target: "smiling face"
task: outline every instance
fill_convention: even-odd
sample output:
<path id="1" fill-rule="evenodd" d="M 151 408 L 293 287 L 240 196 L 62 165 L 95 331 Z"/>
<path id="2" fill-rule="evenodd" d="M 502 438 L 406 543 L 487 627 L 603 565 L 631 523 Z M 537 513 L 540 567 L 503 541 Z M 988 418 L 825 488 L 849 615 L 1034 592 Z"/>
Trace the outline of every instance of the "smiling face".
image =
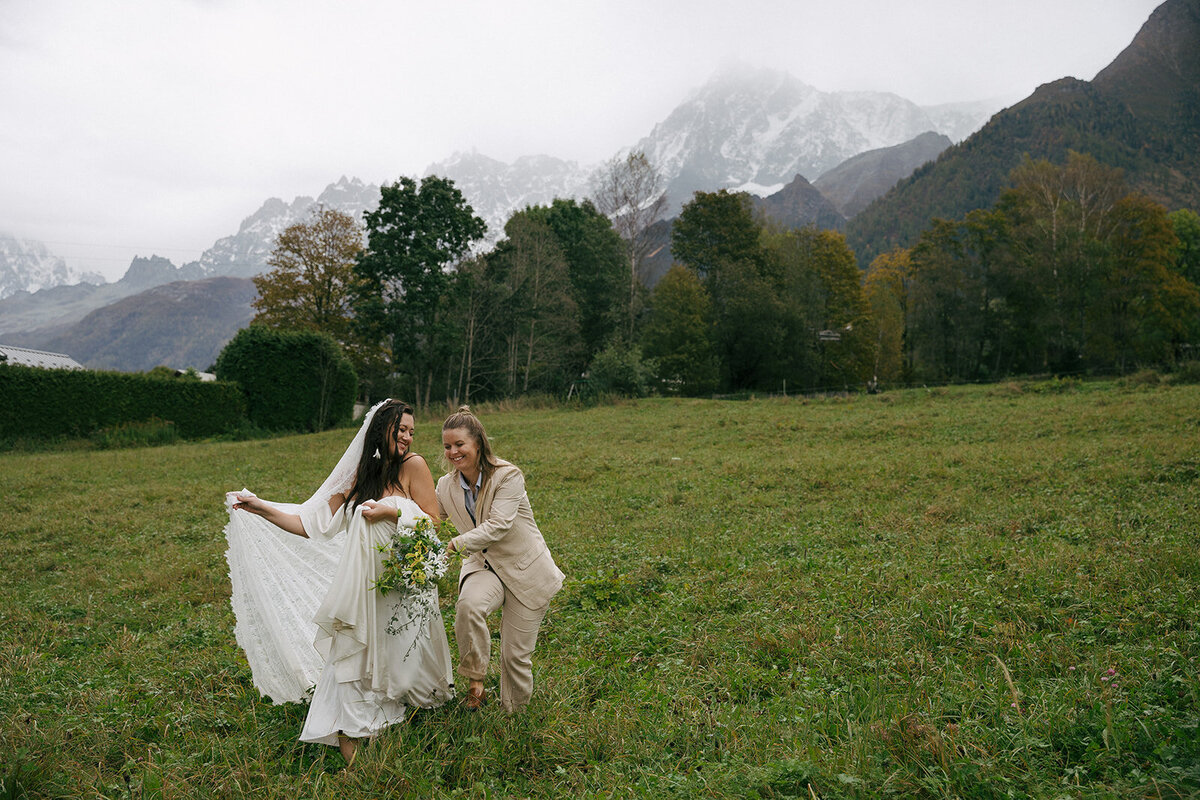
<path id="1" fill-rule="evenodd" d="M 451 428 L 443 430 L 443 442 L 446 460 L 455 469 L 462 473 L 468 482 L 472 482 L 478 477 L 480 465 L 480 452 L 478 444 L 474 436 L 466 428 Z"/>
<path id="2" fill-rule="evenodd" d="M 415 436 L 415 421 L 411 414 L 403 413 L 392 432 L 391 443 L 391 452 L 394 457 L 401 458 L 408 452 Z"/>

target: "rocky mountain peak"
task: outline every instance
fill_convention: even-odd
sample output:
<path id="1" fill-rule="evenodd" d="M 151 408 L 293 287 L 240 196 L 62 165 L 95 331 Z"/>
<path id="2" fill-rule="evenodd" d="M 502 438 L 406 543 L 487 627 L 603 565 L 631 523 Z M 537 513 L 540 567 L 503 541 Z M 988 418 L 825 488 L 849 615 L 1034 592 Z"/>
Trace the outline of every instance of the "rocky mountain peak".
<path id="1" fill-rule="evenodd" d="M 546 205 L 556 198 L 581 197 L 587 194 L 592 168 L 582 167 L 576 162 L 545 155 L 522 156 L 509 164 L 473 151 L 455 153 L 449 158 L 431 165 L 425 171 L 425 175 L 436 175 L 451 179 L 475 212 L 487 225 L 487 242 L 493 243 L 503 236 L 504 225 L 513 212 L 527 206 Z"/>
<path id="2" fill-rule="evenodd" d="M 674 211 L 696 191 L 725 187 L 767 195 L 784 187 L 798 174 L 811 181 L 851 157 L 864 151 L 897 145 L 930 130 L 937 130 L 962 113 L 973 113 L 976 126 L 987 117 L 983 111 L 960 112 L 950 107 L 940 107 L 937 122 L 917 104 L 887 92 L 822 92 L 787 74 L 737 65 L 717 73 L 636 145 L 663 172 Z"/>
<path id="3" fill-rule="evenodd" d="M 320 204 L 361 218 L 363 214 L 377 207 L 379 200 L 379 186 L 343 176 L 338 181 L 326 187 L 316 199 L 308 196 L 297 196 L 290 204 L 279 198 L 270 198 L 255 212 L 243 220 L 236 235 L 220 239 L 193 264 L 200 273 L 198 277 L 224 275 L 251 277 L 267 270 L 267 262 L 279 234 L 289 226 L 307 219 L 313 207 Z"/>
<path id="4" fill-rule="evenodd" d="M 62 258 L 52 253 L 44 243 L 31 239 L 21 239 L 0 233 L 0 300 L 20 292 L 32 293 L 44 288 L 82 283 L 101 284 L 105 282 L 103 276 L 89 272 L 80 272 L 71 268 Z"/>
<path id="5" fill-rule="evenodd" d="M 840 230 L 845 226 L 845 219 L 827 198 L 801 175 L 796 175 L 794 179 L 779 191 L 765 198 L 755 200 L 755 206 L 769 219 L 789 228 L 795 228 L 811 225 L 821 229 Z"/>
<path id="6" fill-rule="evenodd" d="M 177 271 L 175 265 L 168 259 L 155 255 L 148 257 L 134 257 L 121 280 L 134 284 L 149 286 L 163 283 L 162 278 L 174 275 Z"/>

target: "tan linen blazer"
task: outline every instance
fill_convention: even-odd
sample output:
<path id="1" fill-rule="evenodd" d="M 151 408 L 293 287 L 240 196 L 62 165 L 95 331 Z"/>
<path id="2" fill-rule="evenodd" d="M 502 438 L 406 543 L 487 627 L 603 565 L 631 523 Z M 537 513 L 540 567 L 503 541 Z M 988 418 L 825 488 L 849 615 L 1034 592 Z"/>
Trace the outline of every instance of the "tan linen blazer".
<path id="1" fill-rule="evenodd" d="M 436 490 L 442 519 L 448 516 L 460 533 L 452 539 L 455 549 L 464 553 L 459 579 L 460 588 L 467 575 L 490 567 L 521 604 L 532 609 L 544 607 L 561 587 L 564 575 L 555 563 L 534 518 L 525 488 L 524 477 L 519 468 L 507 461 L 500 461 L 490 478 L 482 486 L 476 501 L 476 524 L 468 513 L 457 470 L 438 479 Z"/>

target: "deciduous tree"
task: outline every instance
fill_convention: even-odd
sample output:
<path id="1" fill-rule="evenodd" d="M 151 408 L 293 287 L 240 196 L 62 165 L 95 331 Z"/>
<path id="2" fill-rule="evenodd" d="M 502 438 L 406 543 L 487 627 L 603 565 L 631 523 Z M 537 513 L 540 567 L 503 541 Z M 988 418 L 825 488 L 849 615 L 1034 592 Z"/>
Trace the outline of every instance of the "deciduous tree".
<path id="1" fill-rule="evenodd" d="M 271 327 L 324 332 L 345 346 L 350 339 L 351 317 L 350 297 L 355 279 L 354 266 L 363 248 L 363 227 L 354 217 L 334 209 L 317 205 L 308 220 L 288 226 L 277 237 L 275 247 L 267 262 L 270 270 L 252 278 L 259 294 L 252 304 L 257 311 L 253 322 Z"/>
<path id="2" fill-rule="evenodd" d="M 638 151 L 623 157 L 616 157 L 603 166 L 593 178 L 593 199 L 597 208 L 611 219 L 614 228 L 626 243 L 629 271 L 629 289 L 625 334 L 631 342 L 639 309 L 639 294 L 644 282 L 641 266 L 652 243 L 645 233 L 666 211 L 667 201 L 661 174 L 651 163 L 644 152 Z"/>
<path id="3" fill-rule="evenodd" d="M 1200 285 L 1200 215 L 1190 209 L 1180 209 L 1168 214 L 1177 238 L 1177 244 L 1173 253 L 1175 270 L 1192 284 Z"/>
<path id="4" fill-rule="evenodd" d="M 620 328 L 627 312 L 624 293 L 624 282 L 627 266 L 625 245 L 607 217 L 589 201 L 555 199 L 549 206 L 526 209 L 524 213 L 543 220 L 553 233 L 566 260 L 571 286 L 571 295 L 576 305 L 580 347 L 571 369 L 577 374 L 605 347 Z"/>
<path id="5" fill-rule="evenodd" d="M 871 310 L 876 339 L 876 357 L 874 377 L 885 383 L 907 382 L 910 376 L 905 344 L 905 337 L 911 262 L 909 250 L 897 248 L 874 258 L 865 278 L 864 291 Z"/>
<path id="6" fill-rule="evenodd" d="M 691 200 L 683 208 L 672 229 L 672 255 L 676 261 L 694 270 L 703 280 L 720 283 L 720 268 L 732 262 L 748 259 L 759 267 L 764 259 L 759 240 L 761 228 L 754 218 L 750 197 L 744 193 L 731 193 L 723 189 L 716 192 L 696 192 Z"/>
<path id="7" fill-rule="evenodd" d="M 667 394 L 698 395 L 710 393 L 715 390 L 719 374 L 717 358 L 710 337 L 711 302 L 697 275 L 685 267 L 676 264 L 663 276 L 652 292 L 648 317 L 642 336 L 644 354 L 657 362 L 661 390 Z"/>
<path id="8" fill-rule="evenodd" d="M 769 260 L 766 272 L 773 279 L 779 332 L 774 341 L 775 352 L 772 357 L 778 371 L 775 379 L 795 387 L 823 388 L 861 384 L 872 376 L 874 365 L 875 343 L 869 305 L 866 300 L 854 256 L 839 233 L 806 227 L 765 234 L 763 239 Z"/>
<path id="9" fill-rule="evenodd" d="M 481 255 L 461 261 L 453 275 L 448 311 L 450 323 L 459 333 L 460 352 L 457 373 L 450 372 L 454 387 L 449 394 L 452 399 L 451 405 L 457 405 L 460 397 L 463 403 L 470 403 L 473 391 L 476 387 L 481 364 L 486 362 L 488 348 L 485 344 L 501 310 L 499 299 L 500 289 L 492 280 L 486 255 Z"/>
<path id="10" fill-rule="evenodd" d="M 532 388 L 549 388 L 544 380 L 552 375 L 560 380 L 577 342 L 576 306 L 572 298 L 566 259 L 553 232 L 544 219 L 533 213 L 519 212 L 511 217 L 505 227 L 507 239 L 497 247 L 495 258 L 503 261 L 508 291 L 506 304 L 510 321 L 500 329 L 508 344 L 506 362 L 506 389 L 509 394 L 527 393 Z"/>
<path id="11" fill-rule="evenodd" d="M 1087 343 L 1088 361 L 1112 364 L 1122 373 L 1132 367 L 1173 362 L 1179 346 L 1187 341 L 1200 307 L 1200 296 L 1196 287 L 1172 269 L 1173 252 L 1179 242 L 1164 208 L 1143 195 L 1129 194 L 1117 203 L 1106 249 L 1107 258 L 1100 285 L 1089 308 L 1091 338 Z"/>
<path id="12" fill-rule="evenodd" d="M 1087 310 L 1099 282 L 1104 244 L 1110 234 L 1116 205 L 1127 192 L 1120 170 L 1103 165 L 1091 156 L 1070 152 L 1065 165 L 1056 165 L 1045 160 L 1027 161 L 1011 173 L 1012 188 L 1006 194 L 1000 205 L 1015 226 L 1014 234 L 1027 277 L 1038 289 L 1038 303 L 1031 322 L 1044 338 L 1044 366 L 1069 373 L 1086 366 L 1084 352 L 1089 336 Z"/>
<path id="13" fill-rule="evenodd" d="M 712 302 L 713 340 L 720 362 L 724 385 L 736 390 L 770 386 L 776 364 L 773 353 L 780 300 L 771 278 L 765 273 L 766 253 L 760 243 L 761 228 L 753 216 L 748 195 L 721 190 L 713 193 L 697 192 L 684 207 L 672 230 L 672 252 L 676 261 L 693 270 L 702 280 Z"/>

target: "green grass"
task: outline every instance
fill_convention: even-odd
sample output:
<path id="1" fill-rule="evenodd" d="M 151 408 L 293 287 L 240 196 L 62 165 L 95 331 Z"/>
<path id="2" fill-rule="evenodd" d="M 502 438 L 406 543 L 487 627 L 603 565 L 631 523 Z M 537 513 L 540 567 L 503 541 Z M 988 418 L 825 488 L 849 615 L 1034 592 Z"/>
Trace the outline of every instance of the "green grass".
<path id="1" fill-rule="evenodd" d="M 222 492 L 246 486 L 271 499 L 303 500 L 339 455 L 350 432 L 125 450 L 0 455 L 0 732 L 0 797 L 258 798 L 497 797 L 1182 797 L 1200 792 L 1200 387 L 1059 382 L 924 390 L 829 400 L 643 401 L 586 410 L 518 410 L 484 415 L 498 453 L 524 468 L 535 512 L 568 582 L 551 607 L 535 657 L 537 687 L 529 713 L 510 719 L 494 703 L 475 716 L 454 706 L 420 713 L 368 747 L 348 774 L 335 749 L 297 742 L 305 709 L 261 701 L 234 640 L 224 553 Z M 435 458 L 440 426 L 427 419 L 418 432 L 417 449 Z M 453 582 L 441 592 L 448 626 L 452 620 Z"/>

